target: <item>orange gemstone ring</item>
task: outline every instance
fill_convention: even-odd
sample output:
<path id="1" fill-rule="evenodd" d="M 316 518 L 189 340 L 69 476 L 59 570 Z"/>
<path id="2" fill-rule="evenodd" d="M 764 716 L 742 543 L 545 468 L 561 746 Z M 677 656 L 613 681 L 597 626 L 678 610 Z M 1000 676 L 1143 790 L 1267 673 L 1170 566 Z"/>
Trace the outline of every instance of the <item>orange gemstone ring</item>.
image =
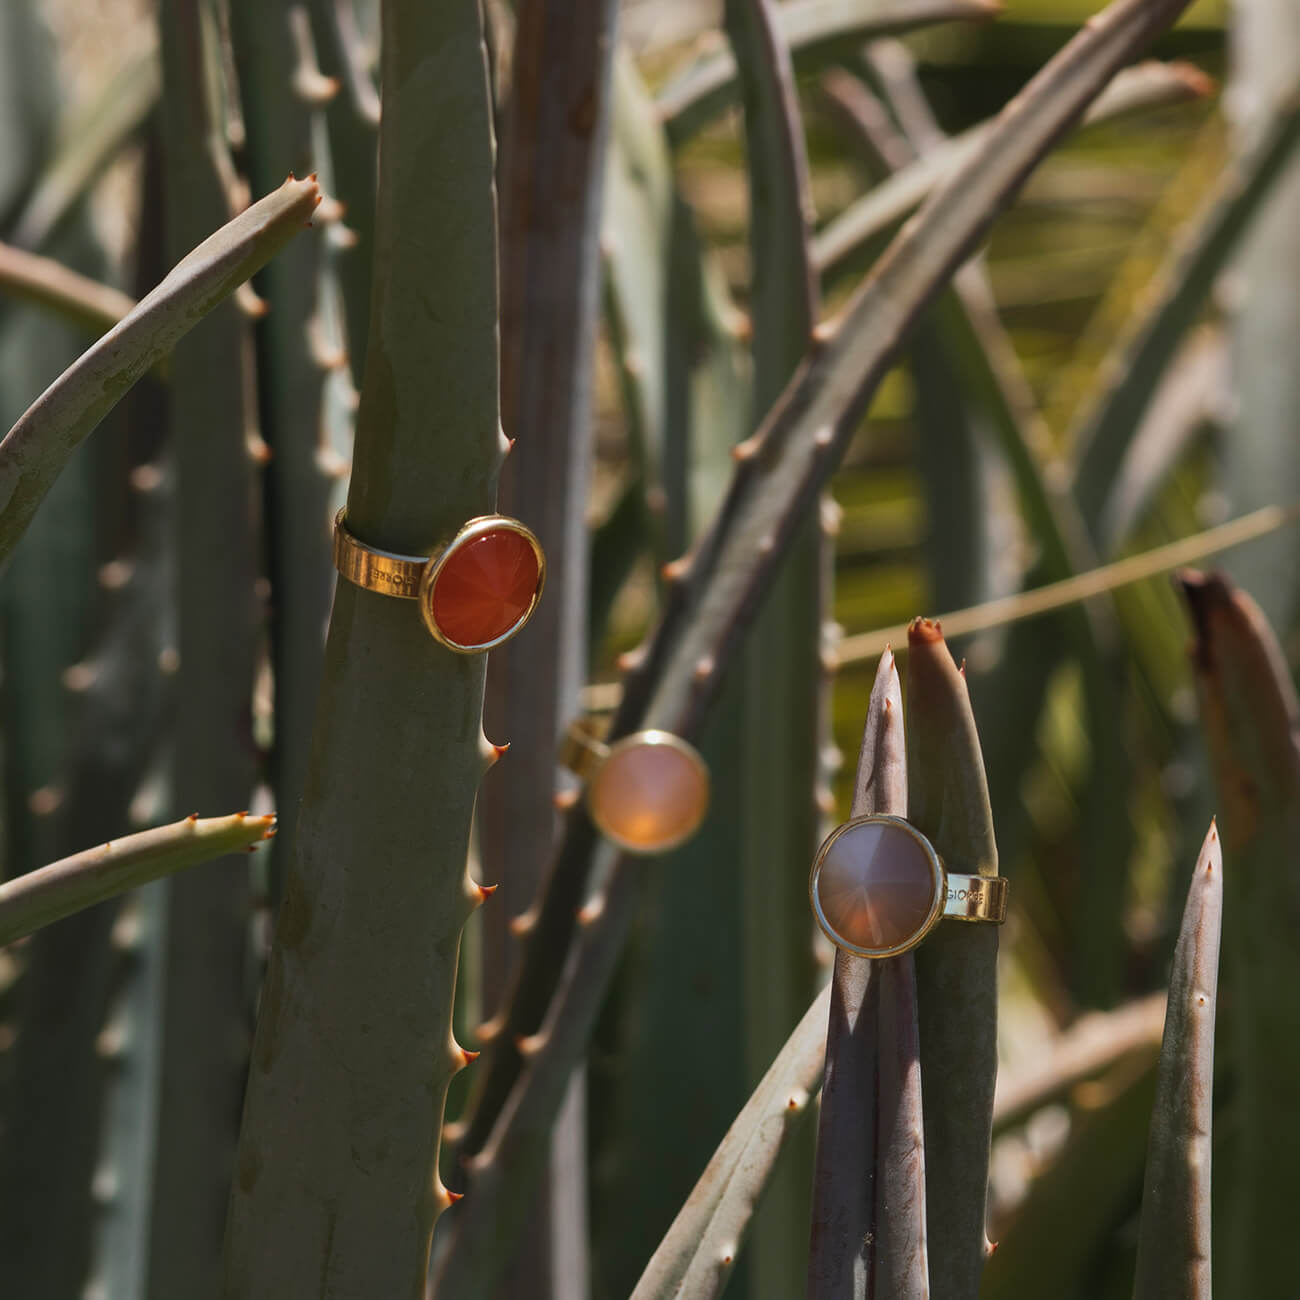
<path id="1" fill-rule="evenodd" d="M 823 843 L 814 860 L 809 879 L 810 901 L 819 927 L 838 948 L 860 956 L 877 958 L 898 955 L 916 946 L 942 918 L 1001 924 L 1006 918 L 1008 883 L 1005 877 L 950 873 L 927 838 L 903 818 L 883 814 L 855 818 L 839 826 Z"/>
<path id="2" fill-rule="evenodd" d="M 537 537 L 519 521 L 495 514 L 470 519 L 446 546 L 429 556 L 400 555 L 366 545 L 347 529 L 345 509 L 335 516 L 333 558 L 339 574 L 360 587 L 386 595 L 418 601 L 426 626 L 437 641 L 455 653 L 472 654 L 489 650 L 514 636 L 530 618 L 541 594 L 545 578 L 545 557 Z"/>
<path id="3" fill-rule="evenodd" d="M 603 835 L 628 852 L 648 854 L 666 851 L 687 841 L 699 827 L 709 807 L 709 781 L 708 767 L 696 749 L 681 738 L 662 730 L 647 730 L 624 736 L 609 746 L 595 736 L 582 720 L 571 725 L 561 746 L 561 762 L 586 782 L 586 805 L 591 818 Z"/>

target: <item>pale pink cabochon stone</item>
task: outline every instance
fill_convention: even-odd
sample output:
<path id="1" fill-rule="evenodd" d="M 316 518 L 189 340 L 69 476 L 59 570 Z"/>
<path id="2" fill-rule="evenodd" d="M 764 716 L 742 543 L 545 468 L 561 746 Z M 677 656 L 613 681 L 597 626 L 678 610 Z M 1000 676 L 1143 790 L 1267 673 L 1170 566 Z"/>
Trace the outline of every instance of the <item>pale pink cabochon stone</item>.
<path id="1" fill-rule="evenodd" d="M 588 798 L 592 817 L 609 837 L 631 848 L 651 851 L 677 844 L 695 830 L 708 810 L 708 773 L 699 759 L 671 744 L 640 741 L 621 748 L 616 745 L 590 782 Z"/>
<path id="2" fill-rule="evenodd" d="M 903 826 L 887 822 L 864 822 L 850 827 L 837 837 L 826 852 L 814 886 L 823 916 L 835 934 L 853 948 L 886 951 L 904 945 L 922 928 L 932 912 L 936 895 L 935 874 L 923 845 Z"/>

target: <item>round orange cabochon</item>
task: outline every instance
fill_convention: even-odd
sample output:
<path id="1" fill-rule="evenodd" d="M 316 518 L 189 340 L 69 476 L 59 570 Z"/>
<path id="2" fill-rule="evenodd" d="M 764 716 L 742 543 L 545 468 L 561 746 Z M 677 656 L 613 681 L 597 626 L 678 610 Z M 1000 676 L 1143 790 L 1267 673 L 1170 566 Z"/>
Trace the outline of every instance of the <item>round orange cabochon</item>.
<path id="1" fill-rule="evenodd" d="M 477 536 L 453 551 L 439 571 L 431 594 L 431 612 L 440 632 L 449 641 L 463 647 L 485 646 L 505 636 L 527 615 L 535 597 L 540 574 L 538 558 L 529 538 L 511 530 L 502 529 Z"/>

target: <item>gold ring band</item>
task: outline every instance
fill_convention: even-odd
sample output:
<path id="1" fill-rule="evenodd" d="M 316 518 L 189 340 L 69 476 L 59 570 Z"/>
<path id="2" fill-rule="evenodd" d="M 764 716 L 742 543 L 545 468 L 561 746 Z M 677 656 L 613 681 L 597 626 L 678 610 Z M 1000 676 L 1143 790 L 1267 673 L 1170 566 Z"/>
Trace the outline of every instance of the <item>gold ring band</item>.
<path id="1" fill-rule="evenodd" d="M 346 509 L 339 510 L 334 522 L 333 561 L 340 575 L 357 586 L 382 595 L 417 601 L 427 629 L 440 644 L 459 654 L 482 653 L 510 639 L 527 623 L 539 601 L 545 579 L 545 556 L 537 537 L 519 521 L 500 515 L 478 516 L 468 521 L 447 544 L 428 556 L 399 554 L 365 544 L 346 527 Z"/>
<path id="2" fill-rule="evenodd" d="M 579 720 L 571 723 L 561 741 L 558 756 L 560 764 L 586 783 L 608 758 L 611 747 L 596 736 L 586 725 L 584 721 Z"/>
<path id="3" fill-rule="evenodd" d="M 1007 878 L 1002 876 L 969 875 L 945 872 L 946 885 L 943 918 L 964 921 L 984 921 L 1000 924 L 1006 920 L 1009 887 Z"/>
<path id="4" fill-rule="evenodd" d="M 403 555 L 368 546 L 355 537 L 345 526 L 345 508 L 339 510 L 335 519 L 333 553 L 334 566 L 343 577 L 360 587 L 383 594 L 406 599 L 418 599 L 422 580 L 429 563 L 429 557 Z"/>

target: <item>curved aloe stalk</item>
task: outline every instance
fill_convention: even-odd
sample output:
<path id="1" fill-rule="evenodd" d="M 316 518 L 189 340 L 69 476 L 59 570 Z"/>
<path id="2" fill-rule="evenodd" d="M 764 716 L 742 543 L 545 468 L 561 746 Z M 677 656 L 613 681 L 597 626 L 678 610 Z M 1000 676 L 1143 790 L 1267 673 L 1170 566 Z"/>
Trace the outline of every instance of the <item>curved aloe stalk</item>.
<path id="1" fill-rule="evenodd" d="M 911 953 L 883 962 L 838 952 L 835 959 L 817 1152 L 807 1284 L 808 1300 L 859 1300 L 878 1295 L 927 1296 L 925 1187 L 914 961 Z M 860 752 L 851 817 L 880 813 L 907 815 L 908 779 L 901 686 L 892 653 L 886 650 L 878 666 Z"/>
<path id="2" fill-rule="evenodd" d="M 985 1200 L 997 1059 L 996 925 L 940 925 L 916 951 L 922 1075 L 924 1079 L 927 1213 L 941 1228 L 928 1248 L 932 1294 L 951 1300 L 976 1296 L 988 1248 L 984 1230 Z M 918 619 L 909 631 L 908 754 L 909 818 L 928 837 L 950 870 L 996 877 L 998 860 L 982 756 L 964 676 L 952 660 L 937 624 Z"/>
<path id="3" fill-rule="evenodd" d="M 256 844 L 272 836 L 275 817 L 243 814 L 201 820 L 195 815 L 165 827 L 133 834 L 58 861 L 0 885 L 0 945 L 10 943 L 56 921 L 143 884 Z"/>
<path id="4" fill-rule="evenodd" d="M 1292 1227 L 1285 1196 L 1279 1196 L 1300 1157 L 1300 1137 L 1276 1116 L 1285 1114 L 1300 1074 L 1300 1035 L 1294 1003 L 1278 993 L 1300 977 L 1300 961 L 1294 940 L 1300 923 L 1300 889 L 1295 868 L 1295 846 L 1300 835 L 1300 707 L 1282 650 L 1255 602 L 1221 577 L 1187 573 L 1180 578 L 1196 630 L 1192 652 L 1203 725 L 1221 805 L 1219 825 L 1233 869 L 1225 882 L 1225 946 L 1233 992 L 1232 1051 L 1237 1074 L 1237 1129 L 1218 1251 L 1220 1289 L 1233 1296 L 1284 1294 L 1293 1279 Z"/>
<path id="5" fill-rule="evenodd" d="M 814 256 L 823 278 L 832 280 L 855 265 L 874 244 L 885 237 L 938 188 L 945 185 L 956 171 L 969 165 L 971 158 L 984 149 L 997 119 L 989 119 L 945 141 L 860 198 L 824 226 L 814 243 Z M 1091 105 L 1083 119 L 1084 124 L 1096 123 L 1149 106 L 1205 94 L 1205 76 L 1183 64 L 1145 63 L 1119 71 Z"/>
<path id="6" fill-rule="evenodd" d="M 39 304 L 94 334 L 101 334 L 121 321 L 136 305 L 134 299 L 119 290 L 80 273 L 51 258 L 28 252 L 8 244 L 0 244 L 0 294 Z"/>
<path id="7" fill-rule="evenodd" d="M 631 1294 L 631 1300 L 710 1300 L 720 1294 L 730 1276 L 744 1236 L 792 1122 L 801 1115 L 821 1075 L 826 1048 L 826 1025 L 831 993 L 828 987 L 814 1000 L 727 1133 Z"/>
<path id="8" fill-rule="evenodd" d="M 433 1223 L 450 1201 L 436 1174 L 443 1100 L 450 1077 L 468 1061 L 450 1034 L 460 928 L 484 895 L 465 873 L 470 821 L 479 778 L 495 756 L 480 727 L 484 658 L 453 655 L 433 643 L 412 605 L 341 582 L 335 596 L 296 854 L 290 866 L 256 1033 L 227 1229 L 224 1295 L 242 1300 L 307 1294 L 410 1296 L 422 1294 Z M 420 0 L 391 0 L 383 6 L 382 152 L 372 324 L 348 509 L 350 526 L 370 544 L 401 553 L 429 552 L 471 516 L 491 511 L 504 448 L 498 421 L 492 116 L 477 0 L 431 6 Z"/>
<path id="9" fill-rule="evenodd" d="M 8 556 L 74 448 L 90 433 L 133 383 L 158 362 L 195 323 L 242 284 L 308 222 L 320 198 L 314 180 L 290 180 L 228 223 L 187 255 L 152 292 L 45 391 L 0 442 L 0 562 Z"/>
<path id="10" fill-rule="evenodd" d="M 1215 1019 L 1223 893 L 1223 863 L 1217 828 L 1212 822 L 1195 867 L 1173 965 L 1147 1160 L 1134 1300 L 1210 1300 L 1211 1146 Z"/>
<path id="11" fill-rule="evenodd" d="M 873 0 L 866 4 L 851 0 L 798 0 L 775 6 L 776 34 L 782 45 L 788 48 L 801 75 L 814 72 L 839 58 L 855 54 L 865 41 L 954 20 L 988 21 L 1002 11 L 998 0 Z M 657 106 L 672 145 L 679 146 L 727 108 L 738 96 L 740 81 L 735 57 L 725 48 L 698 61 L 671 82 L 658 96 Z"/>

